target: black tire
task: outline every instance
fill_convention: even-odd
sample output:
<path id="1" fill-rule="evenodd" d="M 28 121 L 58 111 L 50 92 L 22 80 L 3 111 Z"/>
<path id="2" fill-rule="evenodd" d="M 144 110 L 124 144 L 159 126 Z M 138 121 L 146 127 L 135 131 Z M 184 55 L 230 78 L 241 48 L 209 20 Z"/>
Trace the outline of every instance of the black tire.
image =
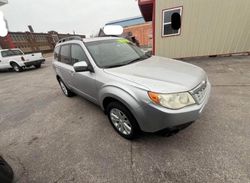
<path id="1" fill-rule="evenodd" d="M 137 137 L 138 137 L 140 130 L 139 126 L 136 120 L 132 114 L 127 108 L 127 107 L 122 104 L 118 102 L 112 102 L 107 105 L 107 114 L 110 122 L 113 127 L 118 133 L 118 134 L 127 139 L 131 140 Z M 118 129 L 114 124 L 111 119 L 111 113 L 112 109 L 117 109 L 121 111 L 121 112 L 125 114 L 125 116 L 128 120 L 130 122 L 131 132 L 130 134 L 125 134 L 118 130 Z"/>
<path id="2" fill-rule="evenodd" d="M 9 164 L 1 157 L 0 158 L 0 182 L 3 183 L 11 183 L 13 181 L 14 175 L 13 171 Z"/>
<path id="3" fill-rule="evenodd" d="M 59 78 L 58 81 L 63 93 L 64 93 L 64 95 L 68 97 L 72 97 L 76 95 L 65 85 L 63 81 Z"/>
<path id="4" fill-rule="evenodd" d="M 22 72 L 23 70 L 23 68 L 18 65 L 19 64 L 13 63 L 11 65 L 14 71 L 17 72 Z"/>
<path id="5" fill-rule="evenodd" d="M 39 65 L 35 65 L 34 64 L 35 68 L 39 69 L 37 68 L 41 68 L 41 64 L 37 64 Z"/>

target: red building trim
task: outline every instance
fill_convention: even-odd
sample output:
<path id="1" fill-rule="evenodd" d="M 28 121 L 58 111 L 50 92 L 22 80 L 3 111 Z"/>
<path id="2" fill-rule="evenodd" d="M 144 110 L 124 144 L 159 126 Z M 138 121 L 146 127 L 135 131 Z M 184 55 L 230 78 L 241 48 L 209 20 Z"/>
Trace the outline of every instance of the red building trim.
<path id="1" fill-rule="evenodd" d="M 153 54 L 155 54 L 155 43 L 156 39 L 155 41 L 156 34 L 155 30 L 156 26 L 155 22 L 156 18 L 155 20 L 156 6 L 156 0 L 139 0 L 138 3 L 141 13 L 143 16 L 146 22 L 147 21 L 152 21 L 152 32 L 153 36 L 152 34 L 153 40 Z"/>
<path id="2" fill-rule="evenodd" d="M 0 43 L 3 49 L 10 48 L 15 48 L 15 45 L 9 33 L 8 33 L 6 37 L 1 37 L 0 39 Z"/>
<path id="3" fill-rule="evenodd" d="M 156 21 L 155 23 L 156 19 L 156 2 L 155 1 L 157 0 L 153 0 L 153 12 L 152 23 L 152 27 L 153 31 L 152 29 L 153 33 L 153 55 L 155 55 L 156 47 L 155 49 L 156 41 Z"/>
<path id="4" fill-rule="evenodd" d="M 146 22 L 147 21 L 152 21 L 152 16 L 153 18 L 152 12 L 153 14 L 153 5 L 155 0 L 139 0 L 138 3 L 141 13 L 143 16 Z"/>

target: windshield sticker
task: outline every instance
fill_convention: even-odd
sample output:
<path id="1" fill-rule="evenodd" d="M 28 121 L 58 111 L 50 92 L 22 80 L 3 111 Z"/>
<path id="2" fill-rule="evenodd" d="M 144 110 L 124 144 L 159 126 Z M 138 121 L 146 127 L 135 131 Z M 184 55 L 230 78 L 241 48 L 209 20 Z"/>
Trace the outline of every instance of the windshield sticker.
<path id="1" fill-rule="evenodd" d="M 131 42 L 129 40 L 125 39 L 118 39 L 117 42 L 120 43 L 125 44 L 129 44 Z"/>

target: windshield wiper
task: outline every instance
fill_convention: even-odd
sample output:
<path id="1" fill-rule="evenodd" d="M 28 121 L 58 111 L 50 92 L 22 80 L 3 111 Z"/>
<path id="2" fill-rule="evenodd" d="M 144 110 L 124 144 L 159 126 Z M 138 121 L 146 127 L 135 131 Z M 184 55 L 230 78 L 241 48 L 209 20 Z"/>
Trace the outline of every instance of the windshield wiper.
<path id="1" fill-rule="evenodd" d="M 128 62 L 114 65 L 103 67 L 106 68 L 112 68 L 119 67 L 127 65 L 140 61 L 144 60 L 150 57 L 141 56 L 143 57 L 139 57 Z"/>
<path id="2" fill-rule="evenodd" d="M 138 58 L 137 58 L 128 62 L 127 64 L 135 63 L 136 62 L 141 61 L 145 59 L 144 57 L 140 57 Z"/>
<path id="3" fill-rule="evenodd" d="M 115 64 L 117 65 L 113 65 L 104 67 L 105 68 L 113 68 L 123 66 L 128 64 Z"/>

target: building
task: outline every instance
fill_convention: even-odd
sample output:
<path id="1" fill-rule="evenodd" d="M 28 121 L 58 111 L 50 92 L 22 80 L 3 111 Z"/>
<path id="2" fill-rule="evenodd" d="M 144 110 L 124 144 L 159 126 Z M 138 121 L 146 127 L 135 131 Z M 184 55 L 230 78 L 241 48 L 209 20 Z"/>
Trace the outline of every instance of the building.
<path id="1" fill-rule="evenodd" d="M 2 6 L 8 3 L 8 0 L 0 0 L 0 6 Z M 0 44 L 0 49 L 2 49 L 1 46 Z M 6 22 L 7 22 L 7 21 L 6 20 Z"/>
<path id="2" fill-rule="evenodd" d="M 150 21 L 149 23 L 145 23 L 137 25 L 134 25 L 127 27 L 124 28 L 124 35 L 126 36 L 130 34 L 130 33 L 138 40 L 141 47 L 152 47 L 152 24 Z"/>
<path id="3" fill-rule="evenodd" d="M 138 17 L 127 18 L 125 19 L 115 20 L 107 23 L 106 25 L 119 25 L 123 27 L 127 27 L 136 25 L 140 24 L 144 24 L 145 22 L 144 18 L 142 16 L 138 16 Z"/>
<path id="4" fill-rule="evenodd" d="M 3 49 L 20 48 L 23 52 L 27 53 L 34 52 L 49 52 L 53 51 L 54 47 L 59 39 L 70 36 L 79 36 L 83 38 L 87 37 L 85 35 L 65 34 L 60 34 L 54 31 L 51 31 L 47 33 L 35 33 L 31 25 L 27 26 L 29 27 L 30 32 L 8 32 L 8 35 L 5 37 L 0 37 L 0 48 Z M 8 3 L 8 0 L 0 0 L 0 6 L 4 5 Z"/>
<path id="5" fill-rule="evenodd" d="M 138 0 L 139 7 L 143 16 L 146 21 L 152 21 L 153 27 L 153 51 L 156 55 L 173 58 L 178 58 L 204 56 L 229 54 L 234 53 L 250 52 L 250 38 L 249 34 L 250 26 L 250 13 L 249 9 L 250 5 L 250 0 L 244 0 L 239 1 L 231 0 L 204 0 L 200 1 L 196 0 Z M 177 24 L 178 18 L 176 19 L 176 15 L 180 15 L 180 28 L 174 30 L 173 26 Z"/>
<path id="6" fill-rule="evenodd" d="M 124 32 L 123 36 L 126 37 L 131 34 L 138 40 L 141 47 L 152 47 L 152 23 L 150 22 L 145 22 L 144 18 L 141 15 L 140 17 L 136 17 L 119 20 L 113 21 L 106 24 L 107 25 L 120 25 L 124 28 Z"/>
<path id="7" fill-rule="evenodd" d="M 7 36 L 5 37 L 0 37 L 0 47 L 1 45 L 2 49 L 19 48 L 24 52 L 26 53 L 35 52 L 49 52 L 53 51 L 54 47 L 59 39 L 61 39 L 65 37 L 74 36 L 79 36 L 85 39 L 85 35 L 62 34 L 60 34 L 54 31 L 51 31 L 47 33 L 43 33 L 23 32 L 9 32 Z"/>

